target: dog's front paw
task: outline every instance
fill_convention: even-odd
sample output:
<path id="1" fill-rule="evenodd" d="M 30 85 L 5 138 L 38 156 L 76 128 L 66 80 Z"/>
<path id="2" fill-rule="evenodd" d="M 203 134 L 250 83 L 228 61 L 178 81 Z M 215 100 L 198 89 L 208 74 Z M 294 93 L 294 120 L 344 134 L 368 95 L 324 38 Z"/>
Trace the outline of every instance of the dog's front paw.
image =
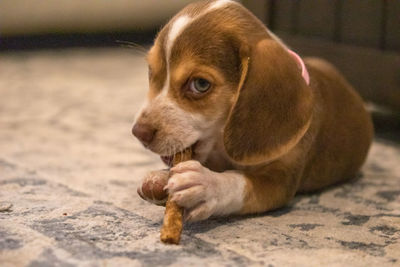
<path id="1" fill-rule="evenodd" d="M 172 200 L 185 209 L 185 220 L 190 221 L 197 221 L 206 219 L 213 215 L 222 214 L 228 214 L 223 210 L 232 203 L 231 199 L 233 195 L 224 193 L 225 189 L 229 191 L 229 186 L 224 188 L 229 179 L 224 173 L 216 173 L 204 167 L 197 161 L 192 160 L 190 161 L 183 162 L 171 169 L 172 175 L 168 182 L 167 186 L 165 187 L 172 196 Z"/>
<path id="2" fill-rule="evenodd" d="M 169 170 L 159 170 L 157 171 L 153 171 L 148 173 L 144 178 L 141 185 L 138 186 L 137 192 L 143 199 L 157 205 L 165 205 L 167 198 L 167 192 L 163 189 L 167 184 L 169 176 Z"/>

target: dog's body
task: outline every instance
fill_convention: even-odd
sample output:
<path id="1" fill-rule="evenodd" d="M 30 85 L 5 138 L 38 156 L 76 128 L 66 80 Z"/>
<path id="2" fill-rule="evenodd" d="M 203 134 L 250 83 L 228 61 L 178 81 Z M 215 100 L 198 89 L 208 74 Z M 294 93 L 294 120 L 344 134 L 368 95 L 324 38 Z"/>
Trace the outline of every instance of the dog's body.
<path id="1" fill-rule="evenodd" d="M 146 147 L 161 155 L 166 163 L 177 152 L 191 146 L 194 151 L 194 160 L 182 163 L 171 169 L 173 176 L 168 180 L 168 171 L 151 172 L 137 191 L 145 199 L 159 204 L 165 201 L 165 188 L 179 205 L 185 208 L 187 220 L 201 220 L 213 215 L 240 214 L 262 212 L 278 208 L 288 203 L 297 192 L 310 192 L 354 177 L 365 160 L 373 135 L 371 119 L 364 108 L 362 100 L 333 66 L 319 59 L 306 59 L 304 68 L 303 62 L 251 14 L 238 3 L 227 0 L 195 2 L 182 10 L 162 29 L 148 55 L 150 88 L 147 102 L 137 117 L 133 132 Z"/>

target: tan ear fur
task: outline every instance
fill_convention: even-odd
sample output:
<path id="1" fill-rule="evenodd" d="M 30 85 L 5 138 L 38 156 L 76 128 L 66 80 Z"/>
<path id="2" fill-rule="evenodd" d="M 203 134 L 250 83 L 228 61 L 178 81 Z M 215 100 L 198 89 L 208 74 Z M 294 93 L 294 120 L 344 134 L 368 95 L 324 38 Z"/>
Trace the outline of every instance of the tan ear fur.
<path id="1" fill-rule="evenodd" d="M 303 136 L 310 125 L 313 107 L 313 95 L 311 89 L 305 82 L 295 61 L 283 47 L 274 40 L 264 39 L 249 49 L 248 56 L 242 56 L 242 73 L 237 94 L 224 130 L 224 144 L 227 154 L 236 162 L 240 164 L 252 165 L 273 160 L 286 153 L 296 145 Z"/>

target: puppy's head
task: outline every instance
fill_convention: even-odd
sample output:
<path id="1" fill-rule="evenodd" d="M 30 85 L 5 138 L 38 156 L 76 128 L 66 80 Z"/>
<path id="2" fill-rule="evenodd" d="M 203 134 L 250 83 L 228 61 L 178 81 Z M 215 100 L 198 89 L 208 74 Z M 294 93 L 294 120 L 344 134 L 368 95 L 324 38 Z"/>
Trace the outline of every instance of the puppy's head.
<path id="1" fill-rule="evenodd" d="M 132 133 L 148 148 L 161 155 L 164 161 L 168 161 L 172 155 L 188 147 L 193 147 L 195 160 L 204 161 L 216 143 L 223 143 L 228 156 L 234 161 L 241 164 L 256 164 L 279 156 L 292 148 L 304 134 L 310 122 L 312 98 L 310 90 L 302 77 L 297 64 L 284 45 L 277 39 L 249 12 L 238 3 L 227 0 L 199 2 L 188 6 L 179 13 L 161 30 L 148 54 L 150 88 L 147 101 L 137 116 Z"/>

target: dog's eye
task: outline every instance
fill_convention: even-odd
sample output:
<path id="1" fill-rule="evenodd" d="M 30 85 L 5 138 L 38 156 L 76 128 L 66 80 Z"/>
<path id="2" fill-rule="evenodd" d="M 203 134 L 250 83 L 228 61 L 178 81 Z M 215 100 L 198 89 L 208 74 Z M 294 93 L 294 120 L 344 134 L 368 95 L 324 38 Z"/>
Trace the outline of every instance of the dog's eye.
<path id="1" fill-rule="evenodd" d="M 209 82 L 205 79 L 200 78 L 196 78 L 190 82 L 190 90 L 196 93 L 203 93 L 207 92 L 210 88 L 211 86 L 210 82 Z"/>

